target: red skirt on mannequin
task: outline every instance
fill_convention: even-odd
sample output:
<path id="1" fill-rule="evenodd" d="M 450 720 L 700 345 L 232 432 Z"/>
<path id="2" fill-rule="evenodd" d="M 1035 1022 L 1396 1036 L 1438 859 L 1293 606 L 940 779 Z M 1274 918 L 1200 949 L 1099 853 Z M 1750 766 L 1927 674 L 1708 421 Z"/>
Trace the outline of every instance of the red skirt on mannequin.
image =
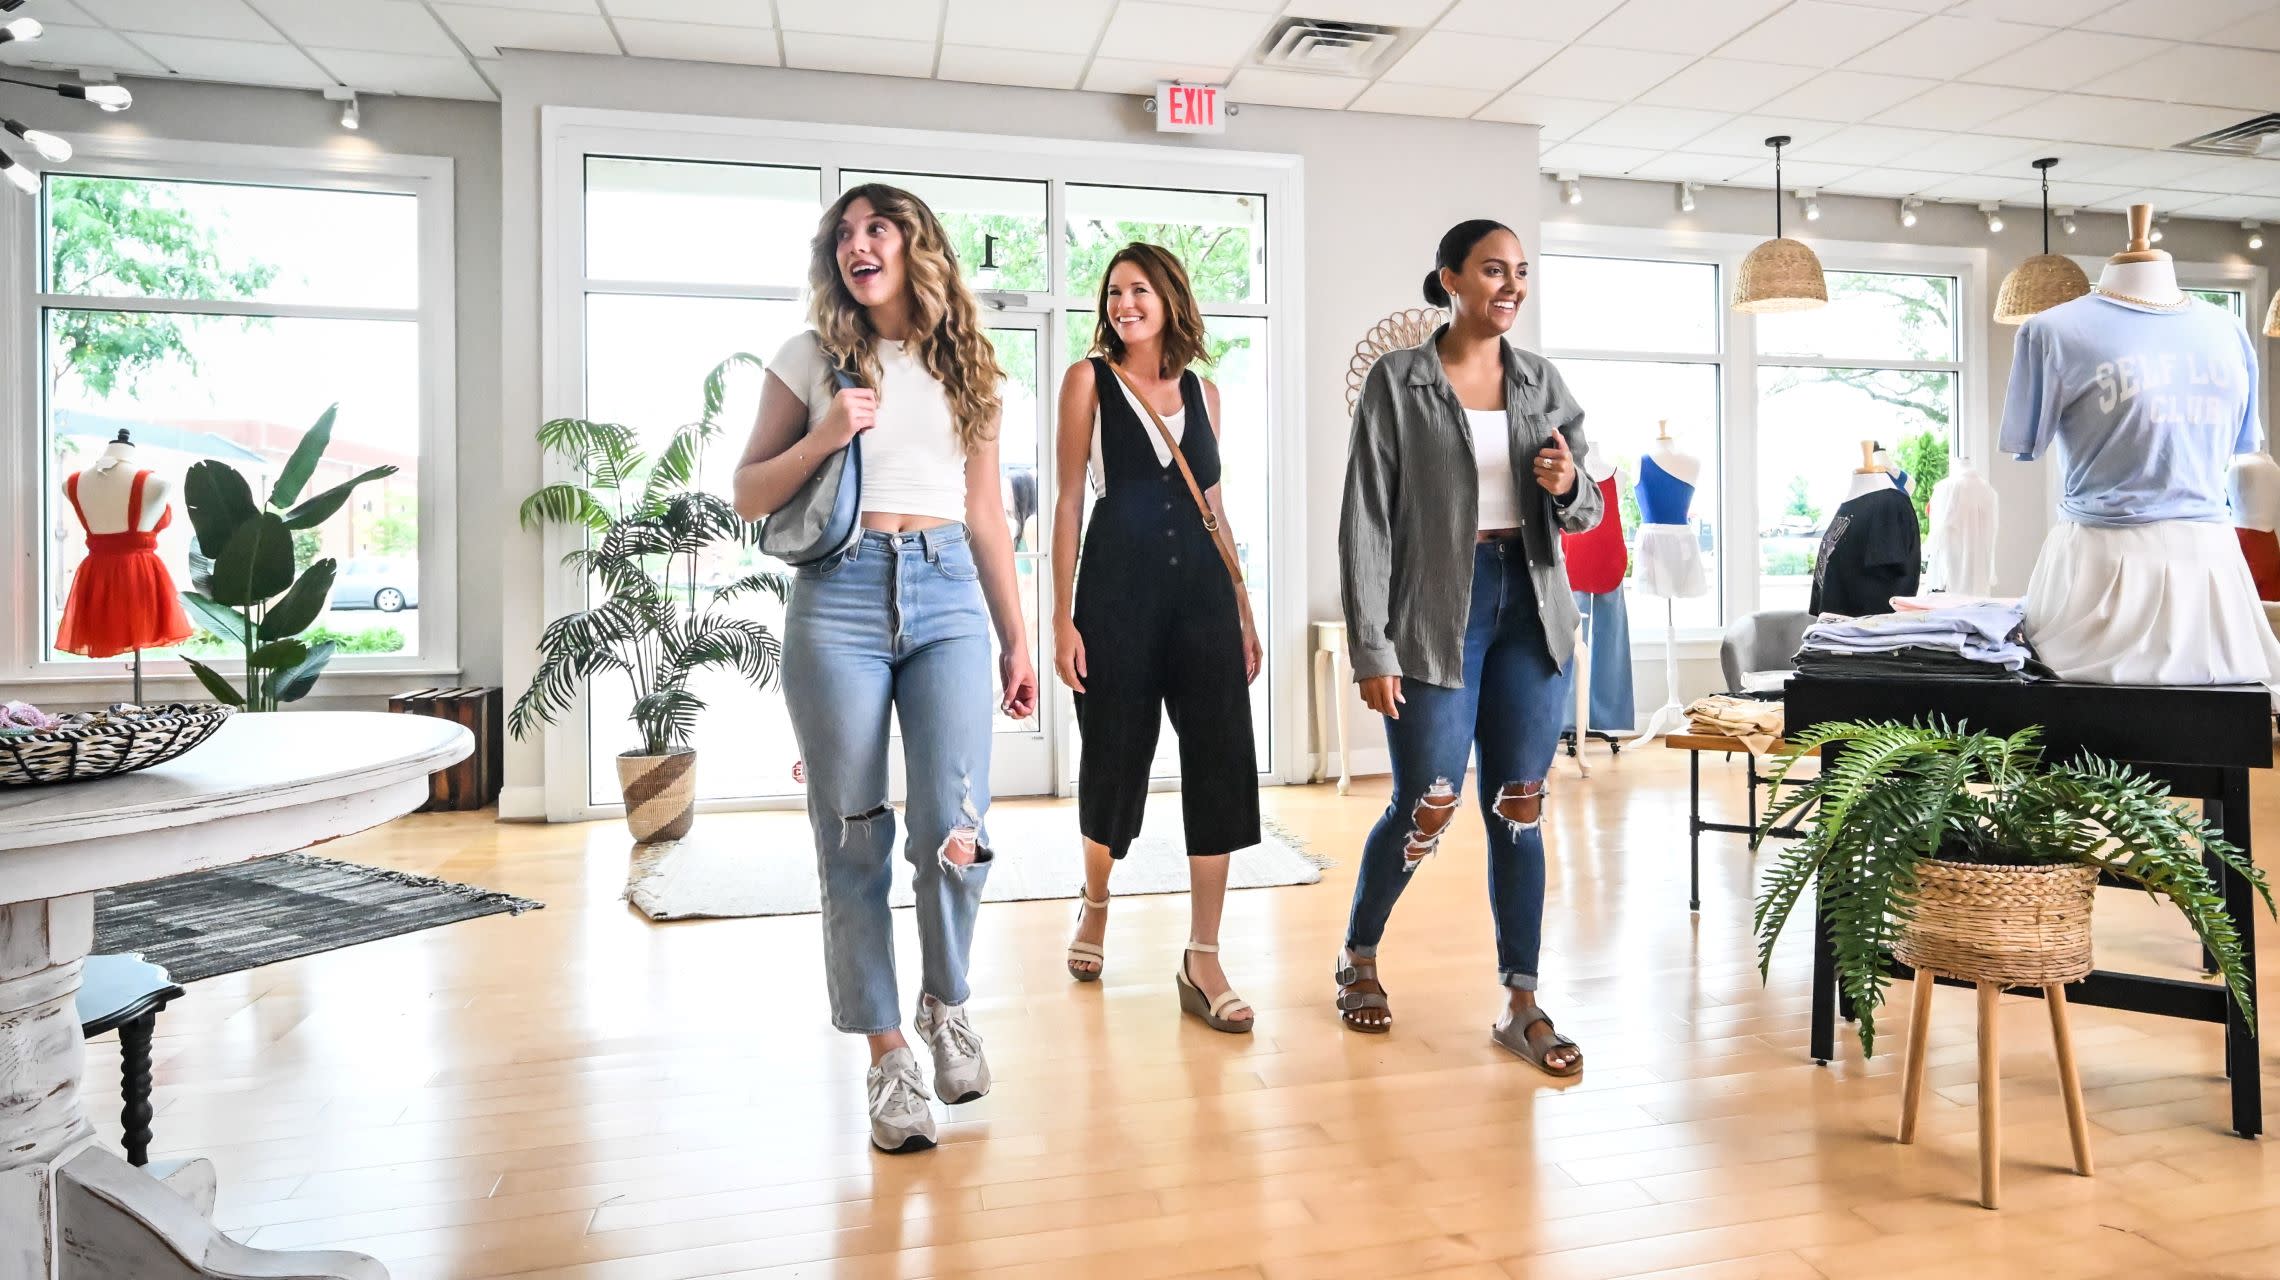
<path id="1" fill-rule="evenodd" d="M 66 478 L 66 493 L 87 537 L 87 554 L 74 575 L 55 643 L 60 650 L 100 659 L 140 649 L 164 648 L 185 641 L 194 635 L 167 567 L 156 552 L 157 534 L 171 523 L 171 510 L 163 512 L 152 530 L 139 529 L 146 470 L 134 476 L 129 501 L 129 530 L 101 535 L 90 530 L 78 497 L 78 474 Z"/>

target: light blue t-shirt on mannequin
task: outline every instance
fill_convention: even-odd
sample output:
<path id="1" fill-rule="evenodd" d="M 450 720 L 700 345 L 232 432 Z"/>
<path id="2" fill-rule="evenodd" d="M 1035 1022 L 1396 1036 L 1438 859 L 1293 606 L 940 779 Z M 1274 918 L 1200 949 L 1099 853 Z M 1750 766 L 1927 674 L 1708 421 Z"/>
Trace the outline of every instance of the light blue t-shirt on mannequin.
<path id="1" fill-rule="evenodd" d="M 2177 520 L 2229 523 L 2226 478 L 2231 457 L 2256 449 L 2259 438 L 2256 410 L 2257 358 L 2246 328 L 2227 312 L 2198 298 L 2179 311 L 2148 309 L 2094 293 L 2032 316 L 2019 328 L 2000 436 L 2001 450 L 2031 461 L 2056 443 L 2064 478 L 2061 514 L 2086 525 L 2125 526 Z"/>

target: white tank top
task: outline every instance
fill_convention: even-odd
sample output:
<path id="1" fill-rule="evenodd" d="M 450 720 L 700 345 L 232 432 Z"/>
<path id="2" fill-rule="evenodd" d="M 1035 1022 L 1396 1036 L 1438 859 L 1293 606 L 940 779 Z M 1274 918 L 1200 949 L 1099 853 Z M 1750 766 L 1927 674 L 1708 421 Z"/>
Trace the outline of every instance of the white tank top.
<path id="1" fill-rule="evenodd" d="M 1478 530 L 1497 530 L 1518 528 L 1522 523 L 1518 490 L 1511 463 L 1508 416 L 1505 410 L 1484 411 L 1465 408 L 1479 475 Z"/>
<path id="2" fill-rule="evenodd" d="M 882 370 L 876 425 L 861 438 L 863 472 L 859 511 L 936 518 L 953 522 L 966 519 L 966 453 L 958 442 L 946 393 L 906 343 L 877 340 L 873 346 Z M 808 330 L 788 341 L 766 368 L 801 396 L 808 409 L 811 429 L 828 411 L 836 388 L 814 332 Z"/>
<path id="3" fill-rule="evenodd" d="M 1118 379 L 1119 388 L 1141 426 L 1160 467 L 1170 467 L 1172 460 L 1170 449 L 1149 419 L 1146 406 Z M 1093 422 L 1088 467 L 1091 484 L 1096 496 L 1105 495 L 1107 484 L 1102 454 L 1102 420 L 1098 402 Z M 1165 426 L 1175 442 L 1184 441 L 1185 403 L 1179 411 L 1162 415 Z"/>

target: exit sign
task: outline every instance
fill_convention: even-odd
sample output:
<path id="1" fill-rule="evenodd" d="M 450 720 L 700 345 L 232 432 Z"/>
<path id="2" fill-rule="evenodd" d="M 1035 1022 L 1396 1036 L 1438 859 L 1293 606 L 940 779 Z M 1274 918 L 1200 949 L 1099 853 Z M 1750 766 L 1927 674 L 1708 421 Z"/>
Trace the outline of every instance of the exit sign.
<path id="1" fill-rule="evenodd" d="M 1160 82 L 1156 94 L 1156 129 L 1161 132 L 1224 133 L 1223 86 Z"/>

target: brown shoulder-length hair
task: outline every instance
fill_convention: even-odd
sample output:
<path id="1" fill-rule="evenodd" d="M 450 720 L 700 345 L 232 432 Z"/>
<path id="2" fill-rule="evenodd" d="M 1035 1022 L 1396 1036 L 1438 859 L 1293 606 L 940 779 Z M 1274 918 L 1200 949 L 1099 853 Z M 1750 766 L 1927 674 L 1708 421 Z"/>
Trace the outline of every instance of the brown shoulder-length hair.
<path id="1" fill-rule="evenodd" d="M 1110 279 L 1118 265 L 1129 262 L 1139 267 L 1162 298 L 1165 316 L 1161 338 L 1162 363 L 1157 376 L 1167 377 L 1205 360 L 1205 327 L 1190 280 L 1178 258 L 1162 246 L 1135 241 L 1116 253 L 1105 267 L 1096 304 L 1097 316 L 1094 351 L 1120 363 L 1126 356 L 1125 345 L 1108 317 Z"/>
<path id="2" fill-rule="evenodd" d="M 867 312 L 848 291 L 837 267 L 837 228 L 847 208 L 857 199 L 868 200 L 875 212 L 897 226 L 903 234 L 905 279 L 911 306 L 910 341 L 925 369 L 941 384 L 952 413 L 956 438 L 968 454 L 995 436 L 1001 404 L 999 387 L 1005 376 L 981 320 L 975 299 L 961 278 L 955 254 L 939 219 L 919 197 L 894 186 L 869 182 L 847 190 L 824 213 L 810 247 L 810 320 L 826 356 L 835 363 L 852 363 L 866 387 L 879 388 L 882 372 L 871 341 L 876 337 Z"/>

